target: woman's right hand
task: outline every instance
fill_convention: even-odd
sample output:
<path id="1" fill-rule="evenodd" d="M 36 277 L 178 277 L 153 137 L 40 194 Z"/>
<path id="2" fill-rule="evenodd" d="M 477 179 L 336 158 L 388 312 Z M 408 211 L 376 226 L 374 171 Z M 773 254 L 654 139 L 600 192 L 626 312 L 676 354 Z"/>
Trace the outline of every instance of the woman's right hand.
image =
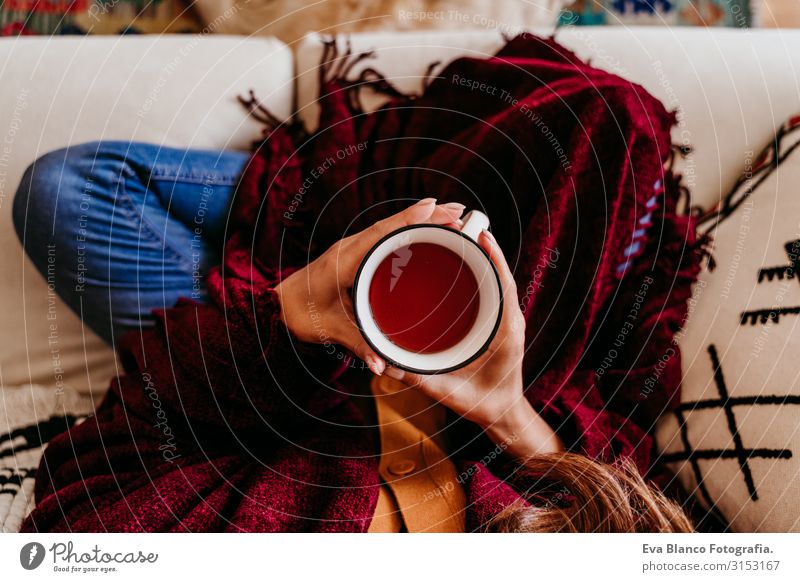
<path id="1" fill-rule="evenodd" d="M 435 198 L 426 198 L 401 212 L 378 222 L 363 231 L 339 241 L 313 262 L 284 279 L 275 289 L 281 304 L 281 320 L 298 340 L 313 343 L 333 342 L 347 348 L 364 361 L 373 373 L 381 375 L 386 367 L 385 361 L 374 352 L 366 342 L 355 324 L 351 296 L 351 290 L 358 268 L 367 252 L 384 236 L 404 226 L 425 223 L 460 227 L 460 219 L 465 207 L 461 203 L 436 204 Z"/>

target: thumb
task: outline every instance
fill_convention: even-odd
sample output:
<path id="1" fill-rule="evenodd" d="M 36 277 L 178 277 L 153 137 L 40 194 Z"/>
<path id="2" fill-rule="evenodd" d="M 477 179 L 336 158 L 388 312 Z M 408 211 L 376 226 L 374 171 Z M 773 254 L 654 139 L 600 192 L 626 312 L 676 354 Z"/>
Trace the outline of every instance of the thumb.
<path id="1" fill-rule="evenodd" d="M 386 367 L 385 361 L 379 356 L 372 349 L 355 326 L 350 325 L 344 335 L 338 342 L 347 348 L 357 357 L 366 363 L 371 372 L 379 376 L 382 375 Z"/>

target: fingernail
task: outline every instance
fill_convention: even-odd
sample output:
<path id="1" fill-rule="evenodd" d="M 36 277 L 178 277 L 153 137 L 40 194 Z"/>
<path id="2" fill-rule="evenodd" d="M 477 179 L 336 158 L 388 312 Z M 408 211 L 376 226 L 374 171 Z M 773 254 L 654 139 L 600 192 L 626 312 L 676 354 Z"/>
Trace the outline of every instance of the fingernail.
<path id="1" fill-rule="evenodd" d="M 432 204 L 436 202 L 436 198 L 425 198 L 416 203 L 416 205 L 421 206 Z"/>
<path id="2" fill-rule="evenodd" d="M 463 212 L 464 208 L 465 210 L 465 205 L 460 203 L 455 202 L 451 202 L 443 205 L 444 208 L 451 211 Z"/>
<path id="3" fill-rule="evenodd" d="M 378 359 L 373 356 L 367 356 L 366 361 L 369 368 L 375 375 L 381 376 L 383 371 L 381 363 Z"/>
<path id="4" fill-rule="evenodd" d="M 487 229 L 483 229 L 483 233 L 492 243 L 496 243 L 496 240 L 492 233 L 488 230 Z"/>
<path id="5" fill-rule="evenodd" d="M 455 224 L 459 226 L 463 226 L 463 220 L 459 219 L 456 219 L 452 222 Z"/>
<path id="6" fill-rule="evenodd" d="M 386 376 L 396 380 L 401 380 L 404 374 L 402 370 L 399 369 L 392 366 L 387 366 L 384 372 Z"/>

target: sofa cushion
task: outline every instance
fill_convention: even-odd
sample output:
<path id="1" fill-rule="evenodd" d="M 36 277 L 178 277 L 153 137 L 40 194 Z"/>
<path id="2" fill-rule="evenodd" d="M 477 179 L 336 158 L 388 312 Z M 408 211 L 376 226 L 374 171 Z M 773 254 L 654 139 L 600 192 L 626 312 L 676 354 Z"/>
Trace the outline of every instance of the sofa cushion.
<path id="1" fill-rule="evenodd" d="M 800 431 L 797 420 L 800 409 L 800 359 L 796 355 L 800 334 L 800 203 L 795 192 L 800 179 L 800 116 L 789 120 L 762 154 L 745 158 L 744 170 L 736 187 L 704 217 L 700 227 L 712 235 L 710 259 L 697 281 L 685 330 L 679 336 L 685 371 L 680 409 L 661 420 L 656 435 L 665 460 L 671 462 L 685 488 L 736 531 L 800 531 Z"/>
<path id="2" fill-rule="evenodd" d="M 45 280 L 24 256 L 11 222 L 12 200 L 22 174 L 35 158 L 53 149 L 96 139 L 132 139 L 173 146 L 246 150 L 261 133 L 261 126 L 247 116 L 235 97 L 251 88 L 278 116 L 289 116 L 294 92 L 292 58 L 288 48 L 276 40 L 179 35 L 170 36 L 20 38 L 0 40 L 3 87 L 0 98 L 0 242 L 5 250 L 0 256 L 0 346 L 0 377 L 3 385 L 36 384 L 59 387 L 70 385 L 82 392 L 103 392 L 116 369 L 113 354 L 48 288 Z"/>

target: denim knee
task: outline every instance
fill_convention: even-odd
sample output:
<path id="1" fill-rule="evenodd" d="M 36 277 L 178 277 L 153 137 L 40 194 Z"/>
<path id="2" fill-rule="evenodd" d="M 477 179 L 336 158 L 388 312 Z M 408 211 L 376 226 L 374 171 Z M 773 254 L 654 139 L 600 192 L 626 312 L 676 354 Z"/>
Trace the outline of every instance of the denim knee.
<path id="1" fill-rule="evenodd" d="M 14 198 L 12 213 L 14 226 L 18 237 L 31 258 L 35 258 L 36 250 L 54 237 L 54 227 L 56 222 L 67 218 L 76 212 L 80 205 L 80 198 L 83 194 L 82 190 L 74 186 L 92 180 L 92 173 L 105 165 L 105 146 L 113 148 L 112 143 L 95 141 L 67 147 L 47 153 L 34 161 L 26 170 Z"/>
<path id="2" fill-rule="evenodd" d="M 38 158 L 26 169 L 16 194 L 13 206 L 13 219 L 18 235 L 22 241 L 26 225 L 30 227 L 45 223 L 52 230 L 56 206 L 69 208 L 72 202 L 71 197 L 78 194 L 70 188 L 60 188 L 63 183 L 70 183 L 81 174 L 81 168 L 86 160 L 94 160 L 97 156 L 99 142 L 90 142 L 53 151 Z"/>
<path id="3" fill-rule="evenodd" d="M 57 194 L 59 182 L 64 171 L 68 171 L 66 167 L 67 149 L 61 149 L 44 155 L 36 160 L 26 169 L 14 198 L 12 212 L 14 226 L 19 240 L 27 248 L 32 243 L 38 239 L 39 235 L 52 229 L 54 212 L 58 197 Z"/>

